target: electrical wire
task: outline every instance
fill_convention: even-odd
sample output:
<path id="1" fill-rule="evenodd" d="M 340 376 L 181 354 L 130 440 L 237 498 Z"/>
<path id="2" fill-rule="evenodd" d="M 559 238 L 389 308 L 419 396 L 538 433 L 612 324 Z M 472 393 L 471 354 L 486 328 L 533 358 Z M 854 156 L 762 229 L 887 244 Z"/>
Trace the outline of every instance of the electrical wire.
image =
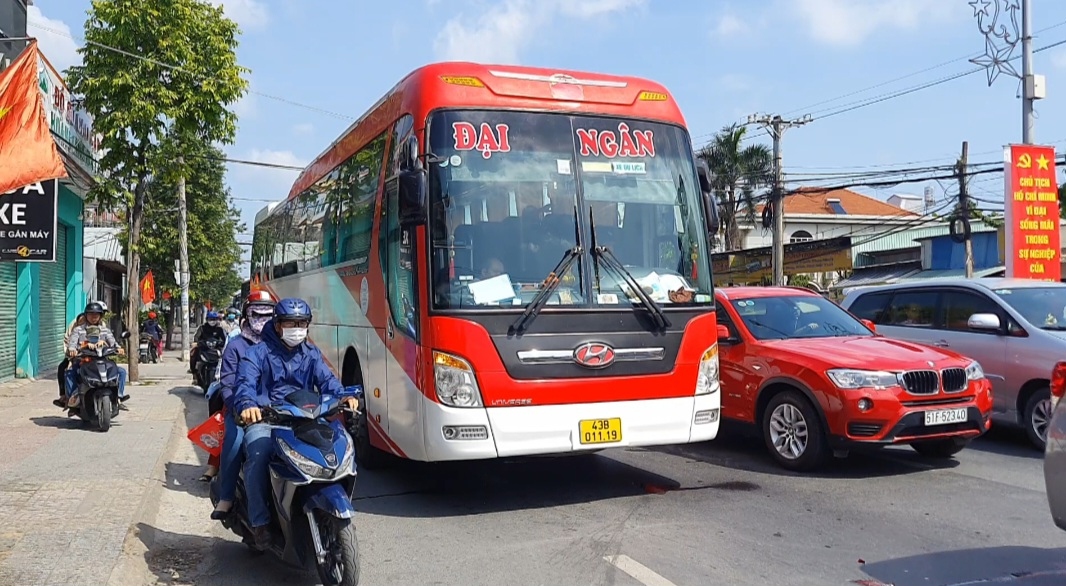
<path id="1" fill-rule="evenodd" d="M 107 50 L 132 58 L 141 60 L 155 65 L 164 68 L 184 73 L 191 76 L 195 79 L 206 79 L 180 66 L 167 63 L 105 44 L 80 38 L 60 30 L 45 26 L 30 18 L 28 22 L 35 28 L 54 34 L 68 38 L 77 42 L 98 47 Z M 248 89 L 248 93 L 289 105 L 302 108 L 336 118 L 346 120 L 356 120 L 354 116 L 344 114 L 297 102 L 283 97 Z"/>

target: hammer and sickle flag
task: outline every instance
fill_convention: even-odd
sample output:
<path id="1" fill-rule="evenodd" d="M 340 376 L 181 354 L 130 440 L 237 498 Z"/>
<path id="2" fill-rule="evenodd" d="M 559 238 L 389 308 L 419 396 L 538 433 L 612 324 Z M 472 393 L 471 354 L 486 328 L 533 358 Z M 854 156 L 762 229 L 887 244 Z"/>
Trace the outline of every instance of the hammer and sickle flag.
<path id="1" fill-rule="evenodd" d="M 140 282 L 139 288 L 140 288 L 142 304 L 146 305 L 151 303 L 156 299 L 155 292 L 155 288 L 154 275 L 150 269 Z"/>
<path id="2" fill-rule="evenodd" d="M 38 70 L 39 54 L 36 40 L 33 40 L 9 68 L 0 73 L 0 194 L 41 181 L 67 177 L 67 173 L 53 140 L 44 109 L 43 98 L 38 86 L 39 74 Z"/>

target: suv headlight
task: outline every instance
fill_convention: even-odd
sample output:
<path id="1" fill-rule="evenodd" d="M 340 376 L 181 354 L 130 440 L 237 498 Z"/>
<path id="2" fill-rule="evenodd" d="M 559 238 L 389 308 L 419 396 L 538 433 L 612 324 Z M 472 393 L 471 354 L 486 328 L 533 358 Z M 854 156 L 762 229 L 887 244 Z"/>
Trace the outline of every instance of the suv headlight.
<path id="1" fill-rule="evenodd" d="M 443 352 L 433 351 L 433 363 L 435 386 L 438 399 L 445 405 L 466 408 L 483 406 L 479 388 L 470 363 L 463 359 Z"/>
<path id="2" fill-rule="evenodd" d="M 859 389 L 863 388 L 884 389 L 899 386 L 898 376 L 894 373 L 882 371 L 873 371 L 850 369 L 835 369 L 827 371 L 828 378 L 840 389 Z"/>
<path id="3" fill-rule="evenodd" d="M 280 438 L 277 438 L 277 443 L 282 453 L 293 462 L 296 467 L 304 473 L 313 478 L 326 479 L 332 478 L 334 471 L 323 467 L 302 455 Z"/>
<path id="4" fill-rule="evenodd" d="M 711 394 L 720 390 L 719 367 L 719 360 L 718 345 L 714 344 L 703 353 L 700 360 L 698 368 L 698 373 L 695 390 L 695 395 L 700 395 Z"/>
<path id="5" fill-rule="evenodd" d="M 976 381 L 986 378 L 982 368 L 978 362 L 974 361 L 967 366 L 965 370 L 968 381 Z"/>

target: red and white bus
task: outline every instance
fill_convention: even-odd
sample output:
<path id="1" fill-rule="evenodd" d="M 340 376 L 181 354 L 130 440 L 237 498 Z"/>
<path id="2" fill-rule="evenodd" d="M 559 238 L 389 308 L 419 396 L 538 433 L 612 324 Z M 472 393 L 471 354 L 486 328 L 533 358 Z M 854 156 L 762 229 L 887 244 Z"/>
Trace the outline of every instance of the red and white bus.
<path id="1" fill-rule="evenodd" d="M 720 405 L 717 341 L 708 229 L 715 229 L 705 174 L 697 169 L 683 118 L 673 98 L 661 85 L 643 79 L 523 67 L 446 63 L 425 66 L 408 75 L 305 169 L 284 201 L 257 217 L 253 247 L 253 277 L 280 297 L 297 296 L 308 300 L 316 312 L 310 335 L 345 383 L 365 386 L 367 416 L 357 440 L 364 465 L 380 463 L 381 452 L 421 461 L 479 459 L 712 440 L 717 435 Z"/>

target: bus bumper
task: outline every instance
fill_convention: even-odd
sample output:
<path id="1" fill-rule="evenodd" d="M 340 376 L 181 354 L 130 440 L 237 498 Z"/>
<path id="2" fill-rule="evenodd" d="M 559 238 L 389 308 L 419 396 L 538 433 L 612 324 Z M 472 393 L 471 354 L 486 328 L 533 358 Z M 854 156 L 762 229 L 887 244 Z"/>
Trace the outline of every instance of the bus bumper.
<path id="1" fill-rule="evenodd" d="M 477 459 L 576 452 L 618 447 L 680 444 L 715 439 L 720 421 L 720 393 L 713 394 L 687 397 L 602 403 L 487 408 L 483 409 L 456 409 L 426 400 L 426 447 L 428 461 Z M 605 443 L 582 443 L 581 421 L 620 419 L 621 440 Z"/>

